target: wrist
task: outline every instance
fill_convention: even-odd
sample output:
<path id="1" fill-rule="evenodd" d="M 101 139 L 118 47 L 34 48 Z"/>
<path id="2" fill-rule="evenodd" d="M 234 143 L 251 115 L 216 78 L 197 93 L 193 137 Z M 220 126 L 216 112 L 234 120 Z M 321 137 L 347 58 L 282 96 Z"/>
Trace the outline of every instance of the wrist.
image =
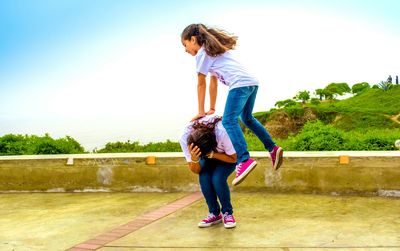
<path id="1" fill-rule="evenodd" d="M 193 160 L 192 158 L 191 162 L 194 163 L 199 163 L 199 159 L 197 160 Z"/>

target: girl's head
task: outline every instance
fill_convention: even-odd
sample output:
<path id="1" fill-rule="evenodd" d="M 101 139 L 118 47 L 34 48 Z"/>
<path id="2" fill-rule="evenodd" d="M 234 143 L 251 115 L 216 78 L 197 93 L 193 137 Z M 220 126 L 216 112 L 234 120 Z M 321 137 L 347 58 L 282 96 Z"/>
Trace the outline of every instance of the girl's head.
<path id="1" fill-rule="evenodd" d="M 212 151 L 216 151 L 217 144 L 215 132 L 215 125 L 222 119 L 219 117 L 215 117 L 213 121 L 208 123 L 196 122 L 192 125 L 193 130 L 188 137 L 187 141 L 188 145 L 193 144 L 200 148 L 201 154 L 202 158 L 203 157 L 208 154 Z"/>
<path id="2" fill-rule="evenodd" d="M 238 37 L 230 34 L 225 31 L 213 28 L 209 28 L 202 24 L 191 24 L 184 29 L 181 35 L 181 40 L 187 52 L 193 56 L 195 56 L 200 48 L 203 47 L 208 55 L 215 57 L 222 54 L 227 51 L 235 48 Z"/>

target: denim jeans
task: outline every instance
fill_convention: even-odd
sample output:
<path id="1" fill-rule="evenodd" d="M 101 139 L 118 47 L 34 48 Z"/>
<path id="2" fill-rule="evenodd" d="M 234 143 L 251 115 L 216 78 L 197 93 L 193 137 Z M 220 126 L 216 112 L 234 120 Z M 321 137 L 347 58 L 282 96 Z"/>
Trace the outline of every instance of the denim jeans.
<path id="1" fill-rule="evenodd" d="M 247 127 L 260 139 L 264 146 L 268 151 L 272 151 L 275 145 L 269 133 L 266 129 L 258 120 L 253 117 L 252 113 L 257 93 L 258 86 L 248 86 L 244 87 L 235 88 L 229 91 L 228 95 L 222 120 L 222 123 L 227 132 L 236 151 L 237 155 L 237 163 L 243 162 L 249 159 L 250 157 L 245 139 L 238 121 L 239 116 L 246 127 Z"/>
<path id="2" fill-rule="evenodd" d="M 233 212 L 230 195 L 230 190 L 227 181 L 228 176 L 235 170 L 235 163 L 228 163 L 213 159 L 200 158 L 201 170 L 199 174 L 199 181 L 203 195 L 204 195 L 210 213 L 212 213 L 215 215 L 219 215 L 219 212 L 232 214 Z M 217 199 L 219 199 L 220 204 L 219 204 Z"/>

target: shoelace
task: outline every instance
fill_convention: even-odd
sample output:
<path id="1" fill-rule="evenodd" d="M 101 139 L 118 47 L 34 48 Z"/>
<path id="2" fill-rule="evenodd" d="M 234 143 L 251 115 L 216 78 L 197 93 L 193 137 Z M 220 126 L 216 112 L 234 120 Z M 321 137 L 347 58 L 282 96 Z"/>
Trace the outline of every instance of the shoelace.
<path id="1" fill-rule="evenodd" d="M 237 166 L 237 172 L 240 173 L 242 167 L 242 163 L 239 163 Z"/>
<path id="2" fill-rule="evenodd" d="M 227 222 L 233 222 L 234 221 L 233 217 L 234 216 L 227 213 L 225 213 L 224 216 L 224 221 Z"/>
<path id="3" fill-rule="evenodd" d="M 211 221 L 215 219 L 216 217 L 214 214 L 210 213 L 209 213 L 207 217 L 204 221 Z"/>

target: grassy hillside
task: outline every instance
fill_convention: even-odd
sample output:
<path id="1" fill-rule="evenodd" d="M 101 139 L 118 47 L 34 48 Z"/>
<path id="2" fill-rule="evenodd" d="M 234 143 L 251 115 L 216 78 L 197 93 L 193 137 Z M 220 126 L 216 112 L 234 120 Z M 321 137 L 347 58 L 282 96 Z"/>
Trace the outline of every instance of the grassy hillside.
<path id="1" fill-rule="evenodd" d="M 400 86 L 395 86 L 386 92 L 380 89 L 369 89 L 362 93 L 347 99 L 328 102 L 323 102 L 317 105 L 312 106 L 320 116 L 318 116 L 322 121 L 329 114 L 328 118 L 333 119 L 334 120 L 324 122 L 328 122 L 336 127 L 347 131 L 359 129 L 370 129 L 375 128 L 379 129 L 388 128 L 386 129 L 400 128 L 400 124 L 396 116 L 396 115 L 400 113 Z"/>
<path id="2" fill-rule="evenodd" d="M 271 111 L 255 113 L 254 116 L 262 123 L 266 126 L 274 138 L 285 139 L 299 134 L 305 125 L 309 122 L 320 120 L 326 125 L 330 125 L 342 131 L 363 133 L 372 130 L 391 130 L 395 129 L 396 133 L 400 128 L 400 85 L 395 85 L 390 89 L 386 91 L 379 89 L 368 89 L 359 94 L 343 100 L 325 100 L 319 103 L 306 102 L 305 104 L 295 103 L 295 105 L 279 109 L 271 109 Z"/>
<path id="3" fill-rule="evenodd" d="M 332 111 L 343 112 L 357 112 L 373 114 L 378 114 L 395 115 L 400 113 L 400 86 L 396 84 L 393 88 L 387 91 L 384 91 L 380 89 L 369 89 L 364 92 L 352 97 L 342 100 L 335 101 L 322 103 L 318 105 L 318 109 L 324 109 Z"/>

